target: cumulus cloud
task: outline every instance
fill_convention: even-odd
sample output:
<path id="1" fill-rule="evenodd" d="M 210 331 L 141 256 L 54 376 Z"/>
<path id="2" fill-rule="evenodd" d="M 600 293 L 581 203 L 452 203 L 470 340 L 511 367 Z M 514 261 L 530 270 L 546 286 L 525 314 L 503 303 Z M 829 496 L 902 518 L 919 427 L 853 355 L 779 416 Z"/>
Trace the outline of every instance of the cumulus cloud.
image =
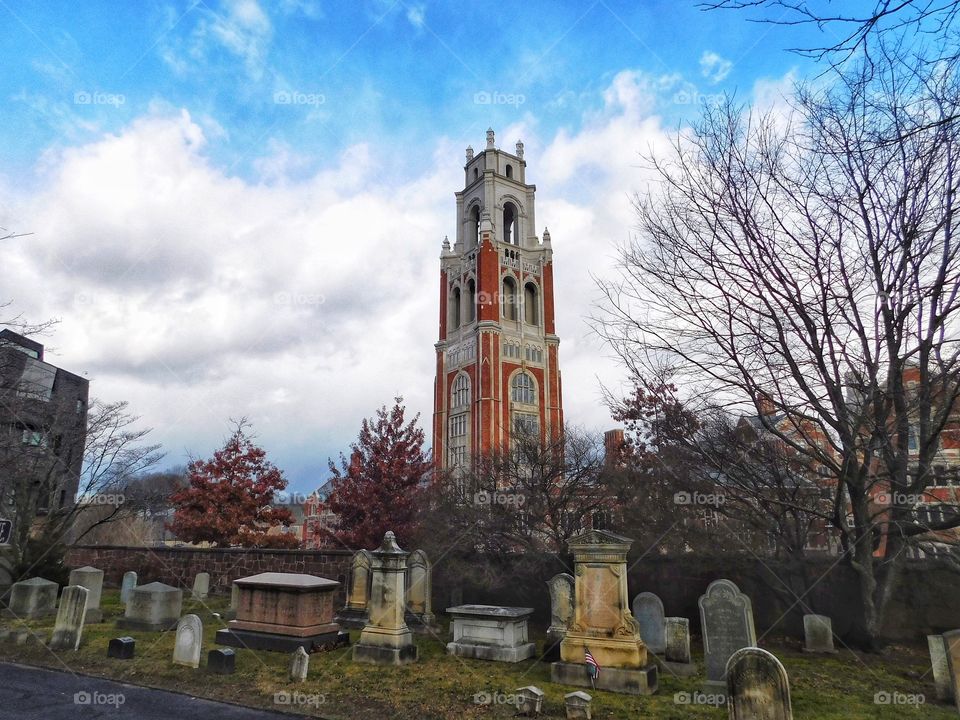
<path id="1" fill-rule="evenodd" d="M 734 64 L 713 51 L 706 51 L 702 54 L 699 62 L 702 76 L 708 80 L 711 84 L 716 84 L 723 81 L 729 74 Z"/>

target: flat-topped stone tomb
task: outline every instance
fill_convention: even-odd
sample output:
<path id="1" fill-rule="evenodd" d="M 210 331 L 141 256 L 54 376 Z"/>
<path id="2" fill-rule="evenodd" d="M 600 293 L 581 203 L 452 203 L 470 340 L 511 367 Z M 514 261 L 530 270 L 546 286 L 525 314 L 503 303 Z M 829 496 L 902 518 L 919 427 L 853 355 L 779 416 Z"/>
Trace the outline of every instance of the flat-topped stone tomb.
<path id="1" fill-rule="evenodd" d="M 128 629 L 146 631 L 156 631 L 174 629 L 178 622 L 182 608 L 183 594 L 180 589 L 158 582 L 154 582 L 138 586 L 131 590 L 125 610 L 125 615 L 117 621 L 117 627 Z"/>
<path id="2" fill-rule="evenodd" d="M 506 607 L 486 605 L 462 605 L 446 609 L 446 613 L 452 618 L 453 632 L 453 641 L 447 645 L 448 654 L 463 657 L 508 662 L 518 662 L 533 656 L 536 651 L 535 644 L 529 641 L 528 622 L 535 608 L 523 607 Z"/>

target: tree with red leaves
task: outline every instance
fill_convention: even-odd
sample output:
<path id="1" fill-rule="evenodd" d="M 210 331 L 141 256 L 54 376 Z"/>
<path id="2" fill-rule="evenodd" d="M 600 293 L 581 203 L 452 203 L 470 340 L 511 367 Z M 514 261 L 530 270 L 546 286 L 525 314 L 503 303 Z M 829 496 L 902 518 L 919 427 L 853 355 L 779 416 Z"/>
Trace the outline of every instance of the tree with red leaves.
<path id="1" fill-rule="evenodd" d="M 423 481 L 431 470 L 432 464 L 429 455 L 424 449 L 424 431 L 416 425 L 420 415 L 405 423 L 405 410 L 401 397 L 396 397 L 394 405 L 389 411 L 385 405 L 377 411 L 376 418 L 364 419 L 357 442 L 352 445 L 349 459 L 340 454 L 340 468 L 331 460 L 329 464 L 333 489 L 323 506 L 337 515 L 337 525 L 332 529 L 318 528 L 319 534 L 330 542 L 353 549 L 378 547 L 386 530 L 392 530 L 401 539 L 411 536 L 416 521 L 417 507 Z"/>
<path id="2" fill-rule="evenodd" d="M 253 444 L 246 419 L 241 419 L 224 446 L 209 460 L 193 460 L 188 467 L 188 485 L 171 494 L 170 501 L 175 508 L 174 521 L 167 526 L 179 539 L 193 543 L 209 542 L 218 546 L 267 547 L 290 548 L 300 546 L 299 537 L 286 533 L 268 534 L 271 528 L 279 526 L 289 527 L 293 520 L 290 510 L 271 506 L 275 493 L 286 488 L 287 482 L 279 469 L 267 460 L 265 450 Z"/>

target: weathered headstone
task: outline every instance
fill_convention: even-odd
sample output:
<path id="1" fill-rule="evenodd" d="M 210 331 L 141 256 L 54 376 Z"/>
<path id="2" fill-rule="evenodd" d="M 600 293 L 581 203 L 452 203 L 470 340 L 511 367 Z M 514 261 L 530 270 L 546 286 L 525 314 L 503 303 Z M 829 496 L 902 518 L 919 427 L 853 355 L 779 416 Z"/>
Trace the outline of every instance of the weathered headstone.
<path id="1" fill-rule="evenodd" d="M 949 702 L 953 700 L 953 695 L 949 672 L 945 642 L 942 635 L 928 635 L 927 638 L 932 670 L 936 693 L 936 697 L 940 700 Z"/>
<path id="2" fill-rule="evenodd" d="M 808 614 L 803 617 L 805 640 L 804 651 L 812 653 L 836 653 L 833 638 L 831 617 L 822 615 Z"/>
<path id="3" fill-rule="evenodd" d="M 727 700 L 730 720 L 793 720 L 788 677 L 783 666 L 777 658 L 766 650 L 754 647 L 748 647 L 736 651 L 730 658 L 726 668 L 727 686 Z"/>
<path id="4" fill-rule="evenodd" d="M 336 622 L 343 627 L 352 628 L 363 628 L 369 618 L 368 602 L 370 597 L 372 557 L 370 552 L 364 549 L 357 552 L 352 556 L 347 589 L 346 605 L 337 613 Z"/>
<path id="5" fill-rule="evenodd" d="M 575 582 L 573 576 L 567 573 L 559 573 L 546 582 L 549 590 L 551 602 L 551 623 L 547 630 L 544 656 L 545 660 L 558 660 L 560 653 L 560 645 L 574 616 L 574 594 Z"/>
<path id="6" fill-rule="evenodd" d="M 135 587 L 131 592 L 125 611 L 125 615 L 117 621 L 118 627 L 146 631 L 156 631 L 174 628 L 178 622 L 182 608 L 182 591 L 158 581 Z"/>
<path id="7" fill-rule="evenodd" d="M 561 643 L 561 660 L 551 664 L 551 678 L 554 683 L 601 689 L 630 694 L 651 694 L 656 691 L 658 680 L 657 667 L 648 656 L 647 648 L 640 635 L 639 626 L 630 609 L 630 600 L 628 595 L 626 557 L 633 540 L 602 530 L 593 529 L 571 538 L 567 544 L 574 558 L 575 595 L 574 617 Z M 603 670 L 596 678 L 591 678 L 583 659 L 588 650 Z"/>
<path id="8" fill-rule="evenodd" d="M 239 606 L 240 592 L 239 586 L 235 582 L 231 584 L 231 594 L 230 605 L 222 617 L 226 620 L 232 620 L 236 618 L 238 606 Z"/>
<path id="9" fill-rule="evenodd" d="M 86 566 L 71 571 L 69 577 L 69 585 L 78 585 L 88 589 L 87 607 L 85 621 L 87 623 L 102 623 L 102 613 L 100 606 L 104 574 L 103 570 Z"/>
<path id="10" fill-rule="evenodd" d="M 534 611 L 533 607 L 507 607 L 483 605 L 464 605 L 447 609 L 447 614 L 452 617 L 453 641 L 447 644 L 447 653 L 460 657 L 508 662 L 519 662 L 535 655 L 535 644 L 529 641 L 528 622 Z"/>
<path id="11" fill-rule="evenodd" d="M 303 647 L 299 646 L 292 654 L 289 671 L 289 676 L 292 681 L 302 682 L 307 679 L 309 664 L 309 655 Z"/>
<path id="12" fill-rule="evenodd" d="M 199 667 L 202 646 L 203 634 L 202 622 L 196 614 L 189 614 L 181 618 L 177 625 L 173 657 L 173 663 L 195 668 Z"/>
<path id="13" fill-rule="evenodd" d="M 727 662 L 736 651 L 743 648 L 756 646 L 756 639 L 751 602 L 732 581 L 721 579 L 711 583 L 699 601 L 707 680 L 708 684 L 724 684 Z"/>
<path id="14" fill-rule="evenodd" d="M 540 715 L 542 708 L 544 693 L 540 688 L 531 685 L 516 690 L 517 704 L 517 709 L 518 713 L 528 717 Z"/>
<path id="15" fill-rule="evenodd" d="M 380 548 L 372 552 L 372 588 L 370 600 L 370 620 L 363 630 L 359 642 L 354 646 L 353 661 L 377 664 L 397 665 L 417 661 L 418 648 L 413 642 L 412 633 L 405 621 L 405 574 L 407 553 L 398 546 L 393 531 L 387 531 Z"/>
<path id="16" fill-rule="evenodd" d="M 137 587 L 138 579 L 137 571 L 128 571 L 124 573 L 122 580 L 120 594 L 120 599 L 121 605 L 126 605 L 129 601 L 132 590 Z"/>
<path id="17" fill-rule="evenodd" d="M 8 609 L 4 614 L 20 619 L 34 619 L 54 615 L 57 611 L 57 596 L 59 588 L 59 584 L 42 578 L 36 577 L 27 580 L 16 582 L 11 587 Z"/>
<path id="18" fill-rule="evenodd" d="M 943 634 L 945 650 L 947 658 L 948 676 L 951 685 L 951 689 L 957 710 L 960 711 L 960 630 L 953 630 Z"/>
<path id="19" fill-rule="evenodd" d="M 208 671 L 216 674 L 233 674 L 235 671 L 235 664 L 236 656 L 235 651 L 231 648 L 218 648 L 212 650 L 208 653 L 207 668 Z"/>
<path id="20" fill-rule="evenodd" d="M 565 695 L 564 697 L 567 720 L 592 720 L 591 708 L 592 696 L 583 691 L 576 691 Z"/>
<path id="21" fill-rule="evenodd" d="M 194 581 L 192 591 L 192 598 L 195 600 L 205 600 L 209 595 L 210 575 L 206 572 L 201 572 L 196 575 Z"/>
<path id="22" fill-rule="evenodd" d="M 114 638 L 109 641 L 107 656 L 110 658 L 123 659 L 132 659 L 135 654 L 135 639 L 125 635 L 124 637 Z"/>
<path id="23" fill-rule="evenodd" d="M 432 632 L 434 628 L 435 617 L 432 611 L 432 567 L 426 554 L 423 550 L 415 550 L 407 557 L 406 579 L 406 624 L 413 630 L 417 632 Z"/>
<path id="24" fill-rule="evenodd" d="M 634 598 L 632 605 L 633 614 L 639 625 L 641 637 L 650 652 L 660 655 L 664 654 L 665 646 L 665 616 L 663 604 L 660 598 L 652 592 L 642 592 Z"/>
<path id="25" fill-rule="evenodd" d="M 665 672 L 673 676 L 682 677 L 690 677 L 697 674 L 697 665 L 692 661 L 690 639 L 689 622 L 688 618 L 674 617 L 665 617 L 665 643 L 664 658 L 662 662 Z"/>
<path id="26" fill-rule="evenodd" d="M 49 644 L 50 650 L 64 650 L 68 649 L 77 650 L 80 644 L 89 593 L 87 588 L 78 585 L 67 587 L 63 590 L 52 636 Z"/>

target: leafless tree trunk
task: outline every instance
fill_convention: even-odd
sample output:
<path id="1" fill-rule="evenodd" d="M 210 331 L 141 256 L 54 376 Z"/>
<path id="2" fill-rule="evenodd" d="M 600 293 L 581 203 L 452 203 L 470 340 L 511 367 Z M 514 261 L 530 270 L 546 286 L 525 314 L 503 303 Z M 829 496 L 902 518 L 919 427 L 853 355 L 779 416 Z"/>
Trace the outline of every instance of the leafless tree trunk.
<path id="1" fill-rule="evenodd" d="M 659 182 L 650 196 L 637 198 L 640 237 L 623 248 L 620 279 L 605 283 L 601 331 L 633 373 L 642 377 L 671 364 L 698 397 L 759 415 L 766 431 L 832 478 L 831 523 L 838 530 L 846 557 L 860 577 L 865 629 L 872 644 L 880 639 L 884 616 L 909 546 L 925 535 L 960 526 L 956 506 L 945 507 L 942 521 L 921 523 L 915 511 L 918 498 L 928 498 L 941 441 L 956 442 L 959 378 L 957 332 L 960 265 L 953 230 L 957 201 L 960 95 L 955 61 L 929 65 L 884 49 L 883 63 L 863 63 L 855 73 L 838 74 L 826 89 L 799 88 L 789 115 L 744 111 L 729 103 L 709 110 L 694 131 L 677 138 L 668 159 L 650 158 Z M 879 489 L 891 489 L 890 507 L 877 507 Z"/>

